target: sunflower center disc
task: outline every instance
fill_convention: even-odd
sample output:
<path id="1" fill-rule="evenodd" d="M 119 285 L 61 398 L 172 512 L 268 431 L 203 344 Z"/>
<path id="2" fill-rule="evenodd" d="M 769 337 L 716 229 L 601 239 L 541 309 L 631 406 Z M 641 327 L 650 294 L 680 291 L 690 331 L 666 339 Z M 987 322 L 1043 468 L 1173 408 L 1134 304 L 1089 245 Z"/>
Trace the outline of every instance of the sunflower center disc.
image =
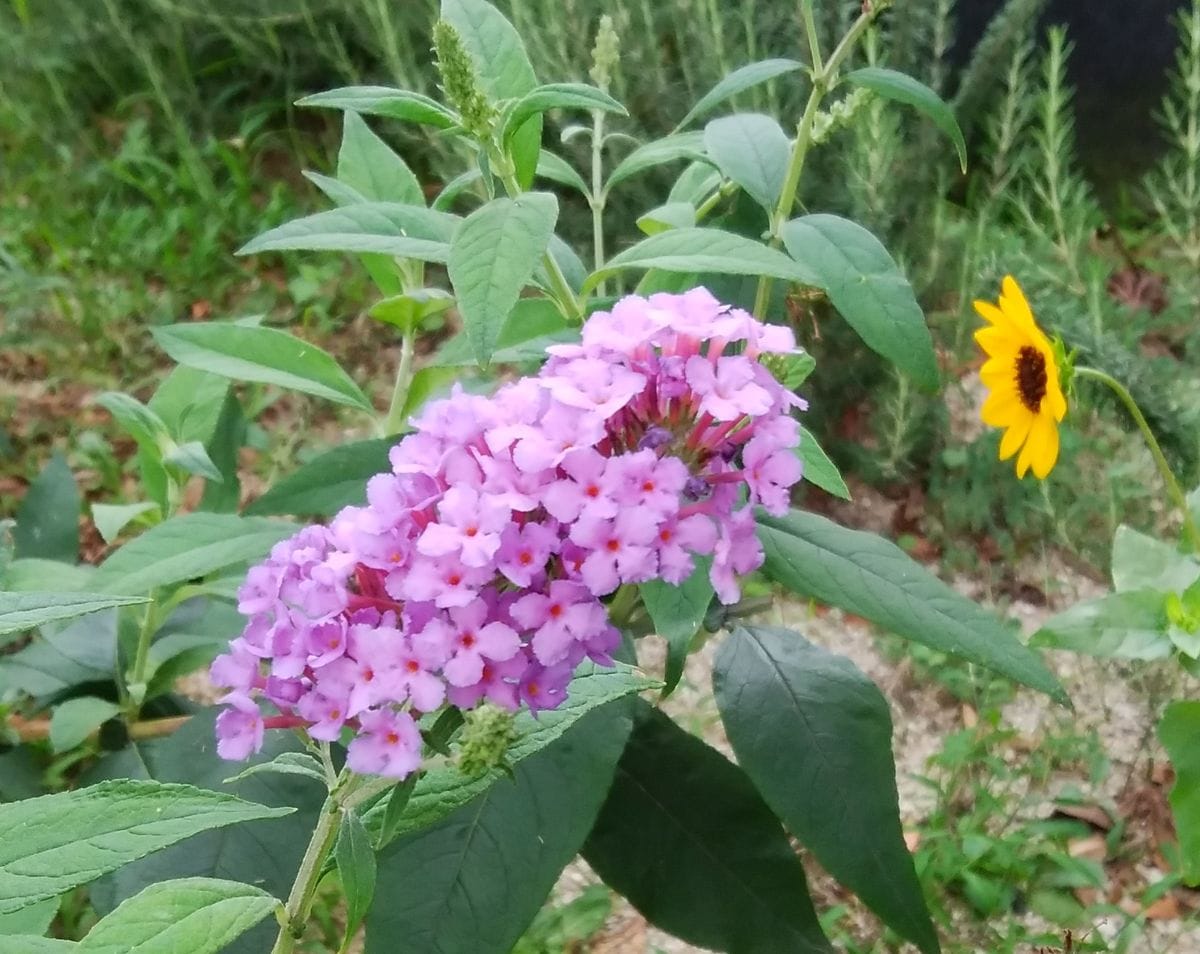
<path id="1" fill-rule="evenodd" d="M 1025 407 L 1035 414 L 1039 411 L 1041 402 L 1045 396 L 1047 387 L 1047 374 L 1045 356 L 1037 349 L 1030 346 L 1023 346 L 1018 353 L 1016 363 L 1016 382 L 1020 398 Z"/>

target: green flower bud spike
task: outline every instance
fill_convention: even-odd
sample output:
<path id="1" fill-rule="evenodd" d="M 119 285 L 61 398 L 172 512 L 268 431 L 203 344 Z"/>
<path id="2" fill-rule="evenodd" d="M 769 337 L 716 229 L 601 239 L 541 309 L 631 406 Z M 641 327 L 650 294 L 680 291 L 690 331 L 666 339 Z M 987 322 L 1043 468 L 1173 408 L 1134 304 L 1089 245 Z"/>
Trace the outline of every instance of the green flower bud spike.
<path id="1" fill-rule="evenodd" d="M 483 144 L 492 140 L 496 109 L 480 86 L 478 73 L 457 30 L 448 22 L 440 19 L 434 26 L 434 50 L 445 96 L 451 106 L 459 113 L 461 126 L 471 136 Z"/>
<path id="2" fill-rule="evenodd" d="M 482 775 L 497 767 L 505 767 L 508 749 L 516 737 L 512 713 L 493 705 L 487 704 L 466 712 L 461 738 L 461 748 L 459 754 L 459 766 L 465 775 L 474 777 Z"/>
<path id="3" fill-rule="evenodd" d="M 597 87 L 607 92 L 620 59 L 619 48 L 619 39 L 611 16 L 605 14 L 600 19 L 592 54 L 593 64 L 589 71 L 589 75 Z"/>

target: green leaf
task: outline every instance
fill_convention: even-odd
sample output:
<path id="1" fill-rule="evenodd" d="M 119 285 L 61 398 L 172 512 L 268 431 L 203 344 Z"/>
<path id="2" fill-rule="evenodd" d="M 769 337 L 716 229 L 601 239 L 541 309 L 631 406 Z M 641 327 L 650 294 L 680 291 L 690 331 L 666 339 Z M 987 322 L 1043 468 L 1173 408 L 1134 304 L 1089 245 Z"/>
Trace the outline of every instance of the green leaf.
<path id="1" fill-rule="evenodd" d="M 529 283 L 539 259 L 546 250 L 557 218 L 557 200 L 549 193 L 526 193 L 514 199 L 500 198 L 488 203 L 463 220 L 452 241 L 448 263 L 449 276 L 455 291 L 465 330 L 472 343 L 476 358 L 481 367 L 488 364 L 505 320 L 519 298 L 521 290 Z"/>
<path id="2" fill-rule="evenodd" d="M 377 871 L 375 852 L 369 835 L 358 815 L 351 811 L 344 814 L 339 828 L 334 855 L 346 903 L 345 925 L 343 951 L 356 933 L 370 909 L 375 892 Z"/>
<path id="3" fill-rule="evenodd" d="M 660 711 L 642 702 L 638 707 L 634 731 L 624 751 L 607 798 L 584 849 L 584 857 L 606 883 L 625 896 L 651 923 L 690 943 L 715 950 L 760 954 L 832 951 L 822 933 L 808 895 L 803 869 L 780 825 L 742 771 L 715 750 L 679 727 Z"/>
<path id="4" fill-rule="evenodd" d="M 698 208 L 722 183 L 723 177 L 710 163 L 697 161 L 687 166 L 679 176 L 668 194 L 667 204 L 683 202 Z"/>
<path id="5" fill-rule="evenodd" d="M 7 914 L 85 884 L 134 860 L 202 831 L 246 821 L 280 817 L 293 809 L 268 808 L 231 796 L 187 786 L 144 781 L 120 780 L 0 806 L 0 914 Z"/>
<path id="6" fill-rule="evenodd" d="M 260 559 L 266 555 L 274 544 L 296 532 L 296 526 L 284 522 L 225 514 L 193 513 L 172 518 L 152 528 L 114 552 L 97 570 L 89 582 L 102 592 L 120 595 L 141 595 L 159 587 L 180 583 L 203 576 L 230 565 Z"/>
<path id="7" fill-rule="evenodd" d="M 27 490 L 16 512 L 16 525 L 12 531 L 15 556 L 19 558 L 42 558 L 73 563 L 78 559 L 79 545 L 78 521 L 81 505 L 80 493 L 64 456 L 56 451 L 42 471 Z"/>
<path id="8" fill-rule="evenodd" d="M 589 712 L 608 703 L 659 685 L 627 666 L 619 665 L 614 668 L 602 668 L 585 664 L 570 683 L 568 699 L 557 709 L 544 711 L 536 718 L 525 709 L 513 721 L 517 737 L 510 747 L 507 756 L 508 765 L 517 767 L 521 762 L 555 742 L 573 725 Z M 484 791 L 507 778 L 503 770 L 497 768 L 482 776 L 467 776 L 454 765 L 433 768 L 420 777 L 395 828 L 397 835 L 433 825 Z M 383 825 L 386 808 L 379 804 L 366 813 L 364 820 L 369 830 L 378 834 Z"/>
<path id="9" fill-rule="evenodd" d="M 491 4 L 483 0 L 441 0 L 441 19 L 451 24 L 459 34 L 468 53 L 477 67 L 481 86 L 493 101 L 520 98 L 537 86 L 535 73 L 521 38 L 510 22 Z M 529 189 L 534 176 L 541 142 L 542 124 L 539 116 L 526 123 L 513 137 L 509 149 L 516 167 L 517 178 L 523 189 Z"/>
<path id="10" fill-rule="evenodd" d="M 71 954 L 78 951 L 78 943 L 29 935 L 9 936 L 0 935 L 0 954 Z"/>
<path id="11" fill-rule="evenodd" d="M 359 253 L 372 252 L 436 263 L 445 263 L 449 252 L 449 239 L 460 219 L 452 214 L 418 206 L 387 202 L 367 202 L 319 213 L 293 220 L 260 235 L 239 249 L 237 255 L 247 255 L 276 250 L 342 251 Z"/>
<path id="12" fill-rule="evenodd" d="M 508 143 L 530 118 L 555 108 L 564 108 L 605 111 L 623 116 L 629 115 L 624 106 L 607 93 L 595 87 L 580 83 L 553 83 L 539 86 L 517 99 L 504 118 L 502 137 L 503 142 Z"/>
<path id="13" fill-rule="evenodd" d="M 42 631 L 42 638 L 33 641 L 19 652 L 0 655 L 0 698 L 8 693 L 19 693 L 41 698 L 89 682 L 111 682 L 116 658 L 117 610 L 106 610 L 81 617 L 62 626 L 45 627 Z"/>
<path id="14" fill-rule="evenodd" d="M 47 586 L 52 590 L 81 590 L 86 589 L 95 568 L 89 565 L 68 563 L 38 558 L 25 558 L 12 561 L 8 566 L 2 578 L 3 589 L 24 592 L 46 591 Z"/>
<path id="15" fill-rule="evenodd" d="M 912 77 L 893 70 L 876 67 L 867 67 L 851 72 L 845 77 L 847 81 L 867 89 L 885 98 L 911 106 L 929 118 L 954 144 L 963 173 L 967 168 L 967 154 L 965 140 L 952 109 L 931 89 Z"/>
<path id="16" fill-rule="evenodd" d="M 144 501 L 136 503 L 117 505 L 96 503 L 92 505 L 92 519 L 105 542 L 111 544 L 117 539 L 123 529 L 132 521 L 142 515 L 159 509 L 158 504 L 150 501 Z"/>
<path id="17" fill-rule="evenodd" d="M 204 878 L 187 878 L 149 886 L 97 922 L 77 947 L 79 954 L 198 954 L 218 954 L 229 943 L 272 913 L 280 905 L 277 900 L 259 888 L 233 881 Z"/>
<path id="18" fill-rule="evenodd" d="M 443 289 L 433 288 L 414 289 L 383 299 L 370 308 L 368 313 L 372 318 L 399 328 L 407 332 L 416 331 L 424 320 L 447 310 L 454 305 L 453 296 Z"/>
<path id="19" fill-rule="evenodd" d="M 60 898 L 51 898 L 41 902 L 25 907 L 14 913 L 0 916 L 0 941 L 6 935 L 18 934 L 33 935 L 44 935 L 60 908 Z"/>
<path id="20" fill-rule="evenodd" d="M 207 482 L 198 509 L 216 512 L 235 512 L 241 501 L 241 483 L 238 471 L 240 450 L 247 442 L 248 426 L 239 397 L 229 389 L 221 404 L 216 426 L 204 446 L 209 459 L 221 476 L 221 480 Z M 224 381 L 228 389 L 231 382 Z"/>
<path id="21" fill-rule="evenodd" d="M 645 213 L 637 219 L 636 224 L 644 234 L 653 235 L 670 229 L 691 228 L 696 226 L 696 208 L 689 202 L 673 202 L 660 206 Z"/>
<path id="22" fill-rule="evenodd" d="M 412 950 L 442 954 L 507 954 L 537 913 L 560 874 L 584 841 L 600 806 L 629 731 L 628 703 L 616 702 L 591 711 L 555 743 L 513 767 L 511 779 L 504 779 L 435 825 L 406 835 L 381 854 L 375 904 L 367 918 L 367 954 L 395 951 L 398 937 Z"/>
<path id="23" fill-rule="evenodd" d="M 0 591 L 0 636 L 34 629 L 45 624 L 74 618 L 113 607 L 140 604 L 148 601 L 145 597 L 137 596 L 55 591 L 51 592 L 26 591 L 18 592 Z"/>
<path id="24" fill-rule="evenodd" d="M 551 339 L 558 341 L 573 333 L 578 337 L 551 299 L 526 297 L 519 299 L 508 316 L 498 335 L 493 361 L 512 360 L 519 349 L 522 358 L 527 351 L 531 360 L 544 356 L 544 345 Z M 446 342 L 430 360 L 431 365 L 452 367 L 475 364 L 471 343 L 466 334 L 460 334 Z M 521 349 L 526 345 L 532 345 L 527 349 Z"/>
<path id="25" fill-rule="evenodd" d="M 1072 651 L 1100 657 L 1148 660 L 1167 658 L 1172 652 L 1171 642 L 1166 632 L 1167 622 L 1163 592 L 1152 589 L 1109 594 L 1099 599 L 1079 603 L 1051 618 L 1031 638 L 1030 645 Z"/>
<path id="26" fill-rule="evenodd" d="M 887 702 L 878 688 L 848 660 L 812 645 L 792 630 L 758 626 L 737 628 L 721 646 L 714 663 L 714 689 L 721 716 L 738 761 L 774 812 L 835 878 L 851 890 L 892 928 L 927 954 L 937 954 L 939 944 L 902 831 L 892 752 L 892 724 Z"/>
<path id="27" fill-rule="evenodd" d="M 706 151 L 725 177 L 735 182 L 770 214 L 779 201 L 786 176 L 791 150 L 791 142 L 776 120 L 762 114 L 741 113 L 716 119 L 708 123 L 703 134 Z"/>
<path id="28" fill-rule="evenodd" d="M 1176 701 L 1168 706 L 1158 727 L 1157 734 L 1169 756 L 1176 776 L 1169 798 L 1179 839 L 1180 857 L 1185 882 L 1192 886 L 1200 885 L 1200 701 Z"/>
<path id="29" fill-rule="evenodd" d="M 543 149 L 540 153 L 536 170 L 536 175 L 575 189 L 586 197 L 590 197 L 590 190 L 580 174 L 562 158 L 549 150 Z"/>
<path id="30" fill-rule="evenodd" d="M 832 303 L 867 345 L 909 375 L 925 390 L 937 390 L 939 377 L 932 339 L 911 286 L 880 242 L 867 230 L 848 220 L 828 214 L 815 214 L 791 220 L 783 226 L 783 237 L 788 253 L 819 276 L 815 284 L 825 289 Z"/>
<path id="31" fill-rule="evenodd" d="M 1200 578 L 1200 563 L 1193 557 L 1180 553 L 1174 546 L 1141 533 L 1125 525 L 1120 525 L 1114 535 L 1111 562 L 1114 588 L 1119 592 L 1153 589 L 1163 592 L 1183 592 Z"/>
<path id="32" fill-rule="evenodd" d="M 676 130 L 681 129 L 696 119 L 709 112 L 718 105 L 741 92 L 754 87 L 778 76 L 803 69 L 803 64 L 795 60 L 779 58 L 760 61 L 748 64 L 733 71 L 717 83 L 710 91 L 700 98 L 679 123 Z"/>
<path id="33" fill-rule="evenodd" d="M 241 327 L 221 322 L 199 324 L 179 324 L 151 329 L 156 341 L 168 355 L 181 364 L 233 379 L 271 384 L 313 395 L 370 412 L 372 407 L 369 399 L 330 355 L 308 342 L 278 329 Z"/>
<path id="34" fill-rule="evenodd" d="M 245 514 L 263 516 L 281 514 L 331 516 L 345 506 L 365 504 L 366 498 L 366 483 L 371 477 L 389 470 L 388 452 L 397 442 L 395 438 L 382 438 L 350 443 L 338 446 L 314 458 L 271 487 L 265 494 L 246 507 Z"/>
<path id="35" fill-rule="evenodd" d="M 604 187 L 605 192 L 610 191 L 615 185 L 639 173 L 666 163 L 682 160 L 709 162 L 704 150 L 703 134 L 699 132 L 690 132 L 671 135 L 640 146 L 624 158 L 612 171 Z"/>
<path id="36" fill-rule="evenodd" d="M 107 721 L 120 713 L 121 708 L 108 700 L 87 696 L 68 699 L 55 708 L 51 719 L 49 737 L 53 752 L 60 753 L 71 749 L 85 741 L 89 735 Z"/>
<path id="37" fill-rule="evenodd" d="M 714 593 L 709 577 L 710 560 L 697 558 L 695 570 L 678 587 L 661 580 L 650 580 L 639 585 L 640 595 L 657 633 L 668 643 L 668 653 L 664 682 L 663 696 L 669 695 L 676 687 L 681 677 L 692 640 L 703 622 Z"/>
<path id="38" fill-rule="evenodd" d="M 178 467 L 186 473 L 200 476 L 208 480 L 219 484 L 224 480 L 223 475 L 211 459 L 203 444 L 197 441 L 193 441 L 171 447 L 163 456 L 162 463 Z"/>
<path id="39" fill-rule="evenodd" d="M 394 152 L 367 124 L 356 112 L 348 111 L 344 115 L 343 136 L 337 160 L 337 178 L 367 199 L 421 206 L 425 204 L 423 191 L 418 180 L 401 157 Z"/>
<path id="40" fill-rule="evenodd" d="M 393 787 L 387 795 L 382 815 L 377 815 L 378 823 L 373 843 L 377 848 L 381 848 L 393 841 L 399 830 L 400 822 L 415 788 L 420 773 L 413 773 Z"/>
<path id="41" fill-rule="evenodd" d="M 336 205 L 341 207 L 366 203 L 370 200 L 351 186 L 334 178 L 306 170 L 301 173 L 311 182 L 328 198 Z"/>
<path id="42" fill-rule="evenodd" d="M 667 231 L 649 237 L 617 254 L 602 268 L 589 275 L 584 286 L 585 290 L 593 289 L 602 279 L 626 269 L 658 269 L 675 272 L 694 272 L 753 276 L 766 275 L 808 285 L 822 286 L 822 281 L 807 265 L 761 243 L 734 233 L 710 228 L 686 228 Z"/>
<path id="43" fill-rule="evenodd" d="M 230 878 L 257 886 L 277 897 L 287 897 L 325 796 L 310 780 L 281 774 L 258 774 L 236 784 L 238 795 L 266 805 L 285 807 L 292 815 L 239 824 L 236 829 L 207 831 L 131 864 L 125 865 L 92 886 L 89 898 L 102 915 L 148 886 L 179 877 Z M 215 750 L 214 721 L 217 709 L 207 709 L 195 716 L 171 737 L 138 742 L 98 763 L 98 771 L 125 776 L 150 777 L 172 782 L 184 782 L 216 790 L 227 789 L 222 780 L 230 774 L 231 763 L 218 757 Z M 258 926 L 225 948 L 224 954 L 262 954 L 270 949 L 278 925 L 270 922 Z M 299 743 L 291 732 L 268 732 L 260 759 L 268 761 L 284 751 L 298 751 Z"/>
<path id="44" fill-rule="evenodd" d="M 815 485 L 830 494 L 845 500 L 852 499 L 849 490 L 836 466 L 820 446 L 813 435 L 805 428 L 801 427 L 801 439 L 797 452 L 803 464 L 803 479 Z"/>
<path id="45" fill-rule="evenodd" d="M 765 551 L 767 575 L 796 594 L 847 610 L 896 634 L 982 666 L 1044 693 L 1064 704 L 1069 704 L 1064 691 L 1036 653 L 1019 643 L 994 615 L 951 589 L 890 542 L 872 534 L 846 529 L 816 514 L 794 510 L 784 519 L 759 514 L 759 536 Z"/>
<path id="46" fill-rule="evenodd" d="M 166 424 L 158 414 L 132 396 L 119 392 L 108 391 L 97 396 L 96 403 L 110 412 L 122 430 L 132 437 L 140 448 L 160 456 L 162 449 L 170 443 L 172 439 Z"/>
<path id="47" fill-rule="evenodd" d="M 251 776 L 262 773 L 272 773 L 286 775 L 296 775 L 314 779 L 321 784 L 323 789 L 327 787 L 327 780 L 321 764 L 314 756 L 306 752 L 285 751 L 269 761 L 255 763 L 232 777 L 224 780 L 224 784 L 233 784 Z"/>
<path id="48" fill-rule="evenodd" d="M 428 96 L 411 91 L 379 86 L 353 86 L 339 88 L 311 95 L 298 100 L 296 105 L 307 107 L 322 107 L 415 122 L 441 129 L 449 128 L 459 121 L 454 112 Z"/>

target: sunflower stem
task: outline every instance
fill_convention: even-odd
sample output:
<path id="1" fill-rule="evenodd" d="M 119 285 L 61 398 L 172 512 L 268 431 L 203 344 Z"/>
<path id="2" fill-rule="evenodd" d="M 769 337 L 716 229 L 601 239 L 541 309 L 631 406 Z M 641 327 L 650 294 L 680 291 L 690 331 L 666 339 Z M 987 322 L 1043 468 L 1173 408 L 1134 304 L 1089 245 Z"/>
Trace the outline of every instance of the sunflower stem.
<path id="1" fill-rule="evenodd" d="M 1078 366 L 1073 369 L 1074 376 L 1092 379 L 1105 385 L 1115 394 L 1135 421 L 1156 464 L 1170 497 L 1179 510 L 1182 518 L 1184 538 L 1193 552 L 1200 550 L 1200 536 L 1185 495 L 1174 474 L 1149 424 L 1133 396 L 1118 380 L 1104 372 L 1085 366 Z"/>

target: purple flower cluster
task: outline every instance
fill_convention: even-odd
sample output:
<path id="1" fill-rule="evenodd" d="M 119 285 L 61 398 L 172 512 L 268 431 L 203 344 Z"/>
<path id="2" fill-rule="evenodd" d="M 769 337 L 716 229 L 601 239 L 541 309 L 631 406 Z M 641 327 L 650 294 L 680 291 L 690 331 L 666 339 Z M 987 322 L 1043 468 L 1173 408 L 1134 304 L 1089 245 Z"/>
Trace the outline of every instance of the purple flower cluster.
<path id="1" fill-rule="evenodd" d="M 725 604 L 739 599 L 738 576 L 759 567 L 764 557 L 754 531 L 753 506 L 786 512 L 790 488 L 800 479 L 799 426 L 790 412 L 805 406 L 756 359 L 763 353 L 786 354 L 796 350 L 790 329 L 764 324 L 697 289 L 685 294 L 626 298 L 585 322 L 581 344 L 554 346 L 540 374 L 505 385 L 489 398 L 462 392 L 429 405 L 390 455 L 392 470 L 368 481 L 366 506 L 343 509 L 328 527 L 308 527 L 276 547 L 239 590 L 239 610 L 250 619 L 243 633 L 212 666 L 213 681 L 229 690 L 217 727 L 220 754 L 238 760 L 261 748 L 264 728 L 302 726 L 312 738 L 332 741 L 352 727 L 347 763 L 357 772 L 404 777 L 419 765 L 422 744 L 415 719 L 446 704 L 468 709 L 485 700 L 510 710 L 555 708 L 563 701 L 571 674 L 584 656 L 607 666 L 620 639 L 602 600 L 621 586 L 657 578 L 679 584 L 693 572 L 695 555 L 711 557 L 711 583 Z M 280 714 L 263 719 L 256 697 L 265 697 Z"/>

